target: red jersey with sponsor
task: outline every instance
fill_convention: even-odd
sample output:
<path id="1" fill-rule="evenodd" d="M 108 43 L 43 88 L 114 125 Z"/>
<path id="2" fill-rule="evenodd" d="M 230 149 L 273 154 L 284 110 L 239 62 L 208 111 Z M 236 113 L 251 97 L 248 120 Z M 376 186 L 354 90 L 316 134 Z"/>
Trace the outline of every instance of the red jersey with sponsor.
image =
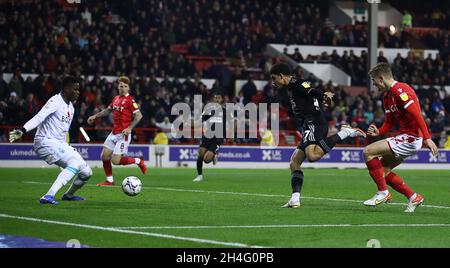
<path id="1" fill-rule="evenodd" d="M 380 129 L 380 135 L 390 130 L 395 123 L 397 123 L 399 130 L 402 134 L 407 134 L 418 137 L 423 137 L 426 139 L 430 137 L 427 127 L 421 113 L 419 101 L 415 92 L 410 86 L 405 83 L 395 81 L 389 90 L 384 93 L 383 98 L 385 113 L 385 122 Z"/>
<path id="2" fill-rule="evenodd" d="M 124 96 L 118 96 L 114 97 L 111 103 L 108 107 L 113 110 L 114 123 L 113 128 L 113 134 L 119 134 L 125 129 L 130 126 L 132 119 L 132 115 L 139 110 L 138 104 L 134 100 L 131 95 L 128 94 Z"/>

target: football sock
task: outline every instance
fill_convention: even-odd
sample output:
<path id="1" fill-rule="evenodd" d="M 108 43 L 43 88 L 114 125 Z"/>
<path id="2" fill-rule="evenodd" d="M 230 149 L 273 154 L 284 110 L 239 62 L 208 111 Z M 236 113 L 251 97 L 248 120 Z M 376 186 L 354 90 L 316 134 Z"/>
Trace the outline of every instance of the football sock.
<path id="1" fill-rule="evenodd" d="M 71 186 L 67 191 L 65 194 L 69 197 L 73 197 L 74 193 L 83 186 L 86 182 L 77 177 L 73 182 Z"/>
<path id="2" fill-rule="evenodd" d="M 296 170 L 291 172 L 291 182 L 292 192 L 295 193 L 300 193 L 303 183 L 303 172 L 300 170 Z"/>
<path id="3" fill-rule="evenodd" d="M 382 164 L 379 158 L 374 158 L 366 163 L 369 173 L 377 185 L 378 191 L 387 191 L 387 187 L 386 180 L 384 176 L 384 171 L 382 165 Z"/>
<path id="4" fill-rule="evenodd" d="M 338 133 L 324 139 L 319 142 L 321 147 L 324 151 L 326 153 L 328 153 L 337 143 L 342 141 L 343 140 L 338 134 L 340 133 Z"/>
<path id="5" fill-rule="evenodd" d="M 106 181 L 113 182 L 112 169 L 112 165 L 110 160 L 103 160 L 103 165 L 104 171 L 107 179 L 108 180 Z"/>
<path id="6" fill-rule="evenodd" d="M 295 192 L 292 194 L 291 201 L 295 202 L 299 202 L 300 200 L 300 194 L 299 192 Z"/>
<path id="7" fill-rule="evenodd" d="M 69 167 L 64 168 L 59 174 L 57 178 L 49 190 L 46 195 L 56 196 L 54 195 L 71 180 L 74 175 L 78 173 L 78 170 L 72 167 L 68 166 Z"/>
<path id="8" fill-rule="evenodd" d="M 417 194 L 415 193 L 409 198 L 409 202 L 412 202 L 417 196 Z"/>
<path id="9" fill-rule="evenodd" d="M 120 160 L 120 165 L 128 165 L 136 163 L 136 159 L 131 157 L 122 156 Z"/>
<path id="10" fill-rule="evenodd" d="M 349 128 L 345 128 L 343 127 L 337 134 L 341 139 L 342 140 L 346 139 L 352 132 L 353 131 Z"/>
<path id="11" fill-rule="evenodd" d="M 395 190 L 400 193 L 404 195 L 409 199 L 414 195 L 414 191 L 402 180 L 403 179 L 394 173 L 392 172 L 386 176 L 386 183 L 392 187 Z"/>
<path id="12" fill-rule="evenodd" d="M 197 160 L 197 169 L 198 175 L 202 175 L 202 169 L 203 163 L 203 159 L 199 158 Z"/>

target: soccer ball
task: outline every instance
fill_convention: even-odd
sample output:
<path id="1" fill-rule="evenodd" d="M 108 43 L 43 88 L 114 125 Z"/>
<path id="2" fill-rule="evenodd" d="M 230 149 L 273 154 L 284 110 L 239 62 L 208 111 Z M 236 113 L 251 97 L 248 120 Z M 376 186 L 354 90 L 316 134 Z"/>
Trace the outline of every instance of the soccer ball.
<path id="1" fill-rule="evenodd" d="M 125 178 L 122 183 L 122 189 L 125 194 L 129 196 L 135 196 L 139 194 L 142 188 L 142 184 L 139 178 L 138 178 L 134 176 L 129 176 Z"/>

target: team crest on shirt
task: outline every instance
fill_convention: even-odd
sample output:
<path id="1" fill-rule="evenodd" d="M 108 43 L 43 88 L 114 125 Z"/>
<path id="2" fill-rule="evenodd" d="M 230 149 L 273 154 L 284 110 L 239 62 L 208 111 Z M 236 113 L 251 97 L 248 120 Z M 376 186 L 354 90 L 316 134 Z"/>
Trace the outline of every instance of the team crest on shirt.
<path id="1" fill-rule="evenodd" d="M 409 98 L 408 94 L 405 92 L 404 92 L 400 94 L 400 97 L 402 101 L 407 101 Z"/>

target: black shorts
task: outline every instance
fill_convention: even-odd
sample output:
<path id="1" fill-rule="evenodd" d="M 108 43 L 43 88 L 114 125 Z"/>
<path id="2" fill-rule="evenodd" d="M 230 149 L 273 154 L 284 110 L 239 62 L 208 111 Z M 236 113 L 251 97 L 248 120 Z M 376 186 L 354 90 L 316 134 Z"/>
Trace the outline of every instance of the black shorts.
<path id="1" fill-rule="evenodd" d="M 324 140 L 327 136 L 328 132 L 328 123 L 324 120 L 305 120 L 303 124 L 301 129 L 302 139 L 297 148 L 305 151 L 306 147 L 312 144 L 316 144 L 320 146 L 326 152 L 327 152 L 326 148 L 328 147 L 324 144 Z"/>
<path id="2" fill-rule="evenodd" d="M 203 137 L 201 141 L 200 147 L 204 147 L 205 148 L 209 151 L 213 152 L 213 153 L 217 154 L 218 151 L 223 142 L 223 139 L 213 138 L 210 139 Z"/>

